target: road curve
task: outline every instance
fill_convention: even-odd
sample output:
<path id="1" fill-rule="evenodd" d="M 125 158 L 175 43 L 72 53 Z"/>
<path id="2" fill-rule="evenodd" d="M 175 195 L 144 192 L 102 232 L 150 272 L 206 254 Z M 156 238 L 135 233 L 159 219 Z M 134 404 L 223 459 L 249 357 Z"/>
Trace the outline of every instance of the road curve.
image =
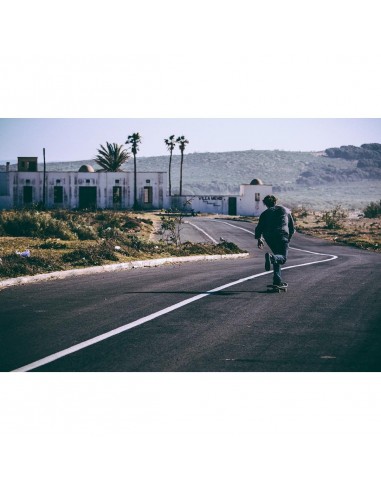
<path id="1" fill-rule="evenodd" d="M 263 253 L 256 248 L 252 224 L 202 218 L 191 218 L 181 232 L 185 240 L 219 241 L 220 237 L 234 242 L 251 253 L 248 259 L 203 262 L 100 274 L 15 287 L 0 292 L 0 371 L 339 371 L 378 371 L 381 367 L 380 299 L 379 294 L 381 255 L 295 234 L 284 276 L 290 287 L 285 294 L 268 294 L 265 287 L 272 275 L 264 271 Z"/>

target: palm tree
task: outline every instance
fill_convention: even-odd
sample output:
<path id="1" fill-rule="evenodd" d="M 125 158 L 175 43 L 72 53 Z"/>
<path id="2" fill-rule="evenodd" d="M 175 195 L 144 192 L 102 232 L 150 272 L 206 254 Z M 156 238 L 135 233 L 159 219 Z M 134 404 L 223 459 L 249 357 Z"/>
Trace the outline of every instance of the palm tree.
<path id="1" fill-rule="evenodd" d="M 106 142 L 106 148 L 102 144 L 98 150 L 97 148 L 98 154 L 95 158 L 95 162 L 101 166 L 104 170 L 114 172 L 119 171 L 122 165 L 130 158 L 130 154 L 127 150 L 123 149 L 123 145 L 119 145 L 115 143 L 109 144 L 111 143 Z"/>
<path id="2" fill-rule="evenodd" d="M 133 206 L 134 210 L 138 210 L 137 191 L 137 181 L 136 160 L 136 155 L 139 149 L 138 143 L 139 145 L 141 142 L 141 137 L 139 133 L 132 133 L 134 134 L 128 136 L 127 139 L 126 144 L 130 144 L 131 146 L 131 150 L 133 154 L 134 158 L 134 204 Z"/>
<path id="3" fill-rule="evenodd" d="M 172 154 L 176 144 L 175 137 L 174 135 L 171 135 L 169 138 L 164 140 L 165 144 L 166 144 L 167 148 L 170 152 L 169 167 L 169 196 L 171 196 L 171 170 Z"/>
<path id="4" fill-rule="evenodd" d="M 183 136 L 176 138 L 176 143 L 178 143 L 181 154 L 180 174 L 180 196 L 182 196 L 182 175 L 183 161 L 184 151 L 186 146 L 189 142 L 190 141 L 186 140 L 184 136 Z"/>

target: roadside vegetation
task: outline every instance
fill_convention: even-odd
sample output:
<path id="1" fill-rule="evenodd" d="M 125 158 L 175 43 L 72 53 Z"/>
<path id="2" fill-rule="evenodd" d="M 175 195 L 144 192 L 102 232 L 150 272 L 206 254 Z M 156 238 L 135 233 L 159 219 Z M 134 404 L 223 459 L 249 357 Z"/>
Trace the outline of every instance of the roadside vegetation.
<path id="1" fill-rule="evenodd" d="M 293 209 L 293 215 L 296 222 L 296 228 L 298 232 L 344 244 L 371 251 L 380 252 L 381 236 L 381 203 L 372 202 L 362 211 L 356 211 L 344 210 L 339 205 L 328 211 L 321 212 L 309 211 L 304 208 Z"/>
<path id="2" fill-rule="evenodd" d="M 381 199 L 378 203 L 376 202 L 371 202 L 364 210 L 364 216 L 368 218 L 372 218 L 381 217 Z"/>
<path id="3" fill-rule="evenodd" d="M 157 214 L 145 212 L 138 213 L 106 210 L 94 211 L 80 211 L 58 210 L 44 211 L 33 209 L 0 211 L 0 278 L 2 279 L 70 269 L 155 258 L 211 254 L 227 254 L 244 252 L 234 244 L 223 240 L 218 244 L 181 242 L 180 235 L 186 217 L 181 213 L 173 214 Z M 345 210 L 338 206 L 322 213 L 301 207 L 292 210 L 298 232 L 371 251 L 379 252 L 381 241 L 381 202 L 372 202 L 361 211 Z M 258 218 L 236 217 L 230 219 L 256 223 Z"/>
<path id="4" fill-rule="evenodd" d="M 336 206 L 330 210 L 318 212 L 304 207 L 300 207 L 292 209 L 292 214 L 294 218 L 297 232 L 351 246 L 375 252 L 381 252 L 381 201 L 379 202 L 372 202 L 362 210 L 349 210 L 345 209 L 340 206 Z M 258 217 L 250 217 L 236 216 L 228 219 L 243 222 L 249 222 L 257 225 Z M 227 217 L 218 216 L 217 219 L 226 219 Z"/>
<path id="5" fill-rule="evenodd" d="M 181 243 L 179 236 L 184 217 L 180 214 L 174 217 L 162 216 L 162 219 L 151 213 L 136 213 L 121 211 L 79 211 L 57 210 L 45 211 L 29 209 L 28 210 L 0 211 L 0 279 L 85 267 L 147 259 L 206 254 L 227 254 L 243 252 L 233 243 L 223 242 L 216 245 L 207 243 L 203 244 Z"/>

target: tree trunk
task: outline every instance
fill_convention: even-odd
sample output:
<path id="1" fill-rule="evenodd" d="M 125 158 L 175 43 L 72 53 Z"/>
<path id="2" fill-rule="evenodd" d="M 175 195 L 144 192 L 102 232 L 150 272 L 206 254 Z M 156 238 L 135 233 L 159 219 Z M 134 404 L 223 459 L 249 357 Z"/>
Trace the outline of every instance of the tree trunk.
<path id="1" fill-rule="evenodd" d="M 181 156 L 180 173 L 180 191 L 179 195 L 182 196 L 182 177 L 183 161 L 183 151 L 181 151 Z"/>
<path id="2" fill-rule="evenodd" d="M 171 196 L 171 169 L 172 153 L 172 149 L 170 153 L 169 168 L 169 196 Z"/>
<path id="3" fill-rule="evenodd" d="M 134 203 L 133 207 L 135 211 L 136 210 L 138 209 L 137 192 L 137 179 L 136 160 L 136 154 L 134 154 Z"/>

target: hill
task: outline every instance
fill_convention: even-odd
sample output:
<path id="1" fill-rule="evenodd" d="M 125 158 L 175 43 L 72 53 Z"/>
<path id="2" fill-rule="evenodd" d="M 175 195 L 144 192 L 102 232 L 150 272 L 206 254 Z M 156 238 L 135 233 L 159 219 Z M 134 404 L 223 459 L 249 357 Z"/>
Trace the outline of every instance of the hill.
<path id="1" fill-rule="evenodd" d="M 347 208 L 362 208 L 370 202 L 379 200 L 381 193 L 381 144 L 365 144 L 360 147 L 350 146 L 330 149 L 320 152 L 293 152 L 278 150 L 254 150 L 212 153 L 190 153 L 184 155 L 183 180 L 183 193 L 188 194 L 238 194 L 240 184 L 250 183 L 253 178 L 260 178 L 264 182 L 273 185 L 274 191 L 287 206 L 294 207 L 302 206 L 315 209 L 327 209 L 339 204 Z M 138 157 L 137 166 L 139 171 L 168 171 L 168 155 L 152 157 Z M 91 164 L 97 169 L 96 164 L 91 160 L 84 161 L 47 163 L 48 170 L 78 170 L 82 164 Z M 174 154 L 172 165 L 172 189 L 175 194 L 179 187 L 180 156 Z M 133 170 L 132 159 L 122 169 Z"/>

